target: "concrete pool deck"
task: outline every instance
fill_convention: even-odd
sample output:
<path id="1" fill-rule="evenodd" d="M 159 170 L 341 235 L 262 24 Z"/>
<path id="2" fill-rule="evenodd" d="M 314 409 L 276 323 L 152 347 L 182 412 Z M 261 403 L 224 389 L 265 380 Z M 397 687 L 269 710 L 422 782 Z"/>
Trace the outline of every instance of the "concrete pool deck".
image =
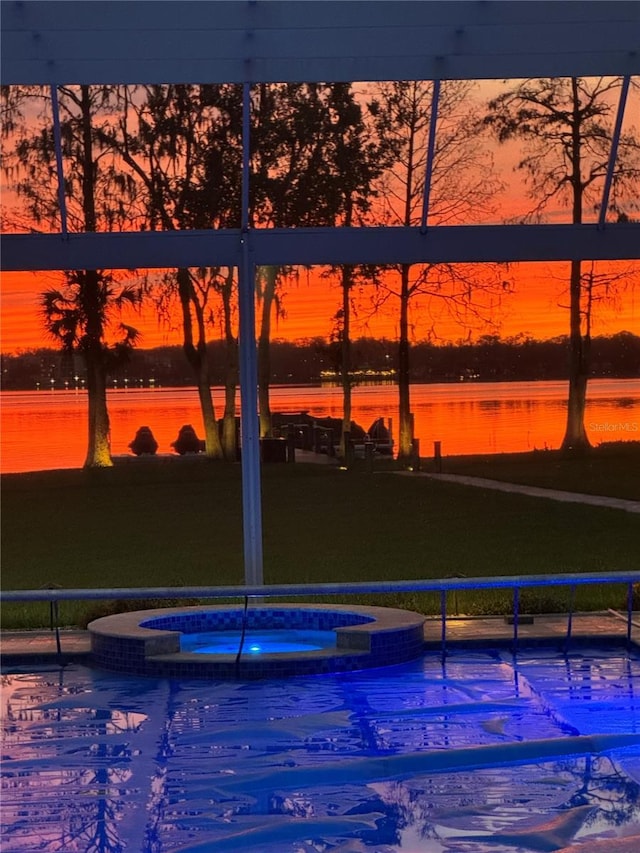
<path id="1" fill-rule="evenodd" d="M 448 617 L 446 625 L 446 645 L 480 645 L 486 648 L 494 645 L 507 646 L 513 641 L 513 626 L 503 617 Z M 55 662 L 57 658 L 55 632 L 48 630 L 31 631 L 4 631 L 0 633 L 0 654 L 4 665 L 24 665 Z M 582 643 L 586 640 L 626 642 L 627 632 L 626 614 L 609 611 L 573 614 L 571 640 Z M 522 644 L 545 642 L 562 642 L 567 632 L 567 614 L 548 614 L 531 617 L 523 616 L 518 625 L 518 642 Z M 87 630 L 60 629 L 60 642 L 62 654 L 67 661 L 90 663 L 91 639 Z M 425 624 L 425 640 L 427 650 L 439 649 L 441 645 L 441 623 L 439 617 L 427 617 Z M 640 644 L 640 612 L 635 612 L 632 623 L 632 642 Z"/>

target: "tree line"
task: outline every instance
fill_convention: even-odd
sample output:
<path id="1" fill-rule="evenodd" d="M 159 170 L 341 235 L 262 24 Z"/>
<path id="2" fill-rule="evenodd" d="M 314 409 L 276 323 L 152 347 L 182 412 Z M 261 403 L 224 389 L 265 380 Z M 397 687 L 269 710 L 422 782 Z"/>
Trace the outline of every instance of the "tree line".
<path id="1" fill-rule="evenodd" d="M 486 334 L 474 343 L 462 342 L 439 345 L 426 341 L 412 343 L 411 383 L 476 381 L 489 382 L 514 381 L 565 380 L 569 377 L 569 337 L 540 340 L 522 336 L 503 339 Z M 86 387 L 86 373 L 82 360 L 53 349 L 43 348 L 15 354 L 3 354 L 0 358 L 3 388 L 8 391 L 69 390 Z M 341 381 L 340 346 L 321 337 L 295 342 L 271 340 L 270 384 L 314 384 Z M 129 359 L 112 373 L 112 384 L 118 388 L 181 387 L 193 385 L 189 364 L 180 346 L 164 346 L 146 350 L 134 349 Z M 640 377 L 640 336 L 624 331 L 611 336 L 595 336 L 592 341 L 592 377 L 597 378 L 633 379 Z M 388 339 L 359 338 L 352 341 L 352 386 L 364 382 L 395 382 L 398 368 L 396 341 Z M 210 376 L 213 386 L 224 386 L 224 341 L 207 343 L 207 357 L 212 366 Z"/>
<path id="2" fill-rule="evenodd" d="M 359 93 L 351 83 L 255 84 L 251 91 L 250 225 L 256 227 L 392 225 L 417 226 L 424 222 L 426 200 L 431 224 L 471 223 L 492 213 L 501 187 L 486 140 L 522 139 L 525 148 L 517 167 L 527 179 L 531 200 L 530 220 L 540 220 L 552 202 L 568 204 L 574 224 L 581 222 L 587 206 L 596 205 L 609 160 L 615 99 L 621 80 L 570 78 L 520 81 L 486 105 L 476 103 L 470 81 L 406 81 L 372 84 Z M 59 123 L 51 122 L 52 91 L 37 87 L 3 88 L 3 168 L 7 184 L 20 203 L 5 219 L 13 229 L 60 228 L 64 209 L 69 231 L 220 229 L 240 226 L 242 131 L 242 87 L 235 84 L 182 86 L 60 86 L 55 90 Z M 107 270 L 78 270 L 61 272 L 60 283 L 40 294 L 43 325 L 67 357 L 82 363 L 88 395 L 89 437 L 86 466 L 110 466 L 107 384 L 134 356 L 139 333 L 118 319 L 121 307 L 152 300 L 161 316 L 179 308 L 185 360 L 200 400 L 207 456 L 236 459 L 235 409 L 238 379 L 237 282 L 234 270 L 215 265 L 214 257 L 209 268 L 171 270 L 139 280 Z M 421 369 L 412 337 L 412 309 L 418 299 L 457 319 L 463 329 L 488 322 L 512 287 L 508 268 L 498 264 L 398 264 L 381 268 L 350 264 L 330 271 L 342 291 L 335 318 L 332 357 L 342 389 L 344 424 L 350 424 L 355 357 L 351 322 L 361 290 L 370 290 L 372 310 L 394 308 L 399 334 L 392 353 L 399 398 L 399 458 L 410 461 L 413 447 L 410 389 Z M 593 370 L 592 316 L 599 302 L 625 285 L 624 273 L 616 280 L 589 262 L 573 261 L 567 283 L 569 404 L 564 448 L 571 451 L 589 447 L 583 421 L 587 382 Z M 274 375 L 273 321 L 282 309 L 283 282 L 295 271 L 286 267 L 258 267 L 256 278 L 260 435 L 270 435 L 269 387 Z M 628 218 L 639 197 L 640 147 L 632 130 L 620 137 L 610 206 L 614 216 Z M 56 133 L 64 156 L 64 186 L 56 184 Z M 213 402 L 212 385 L 223 385 L 223 400 Z M 223 430 L 218 429 L 218 412 L 222 406 Z"/>

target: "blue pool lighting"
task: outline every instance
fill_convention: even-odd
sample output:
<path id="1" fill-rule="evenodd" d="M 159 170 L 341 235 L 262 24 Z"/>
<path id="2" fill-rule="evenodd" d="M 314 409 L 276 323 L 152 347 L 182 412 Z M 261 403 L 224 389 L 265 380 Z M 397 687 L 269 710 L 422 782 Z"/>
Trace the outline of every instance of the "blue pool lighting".
<path id="1" fill-rule="evenodd" d="M 183 634 L 180 641 L 181 652 L 194 652 L 200 654 L 236 654 L 242 645 L 242 650 L 256 655 L 301 652 L 336 648 L 336 635 L 334 631 L 292 629 L 266 630 L 251 629 L 242 640 L 242 631 L 213 631 L 189 634 Z"/>

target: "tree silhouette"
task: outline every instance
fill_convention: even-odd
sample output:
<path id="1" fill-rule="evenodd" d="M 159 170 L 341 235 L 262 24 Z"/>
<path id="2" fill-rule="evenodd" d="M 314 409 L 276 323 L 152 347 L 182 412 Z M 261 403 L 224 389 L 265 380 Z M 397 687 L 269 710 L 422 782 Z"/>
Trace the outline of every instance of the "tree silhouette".
<path id="1" fill-rule="evenodd" d="M 107 375 L 126 362 L 139 336 L 136 329 L 122 323 L 117 324 L 115 341 L 108 340 L 108 331 L 114 325 L 109 315 L 128 304 L 137 305 L 140 299 L 140 291 L 137 286 L 119 285 L 104 271 L 85 270 L 65 272 L 65 286 L 61 289 L 49 289 L 40 295 L 40 305 L 46 332 L 60 344 L 64 354 L 78 353 L 85 362 L 87 369 L 88 413 L 89 428 L 86 467 L 107 467 L 112 464 L 109 441 L 110 426 L 106 398 Z"/>
<path id="2" fill-rule="evenodd" d="M 489 102 L 489 112 L 484 121 L 494 132 L 500 142 L 521 138 L 527 146 L 516 168 L 524 172 L 534 206 L 524 220 L 539 220 L 553 201 L 570 206 L 572 223 L 581 224 L 588 208 L 599 204 L 610 155 L 612 134 L 611 119 L 621 78 L 599 78 L 595 80 L 575 78 L 528 79 Z M 593 276 L 589 273 L 583 276 L 582 260 L 573 260 L 570 265 L 569 286 L 569 327 L 570 349 L 567 424 L 561 448 L 567 451 L 581 451 L 590 447 L 584 424 L 587 387 L 591 360 L 591 318 L 593 306 Z M 612 214 L 624 213 L 622 207 L 626 202 L 637 205 L 640 174 L 640 142 L 633 132 L 621 135 L 613 178 Z"/>
<path id="3" fill-rule="evenodd" d="M 473 84 L 465 81 L 450 81 L 442 84 L 439 102 L 437 128 L 430 193 L 430 220 L 443 225 L 472 220 L 488 209 L 500 185 L 493 174 L 491 157 L 481 146 L 470 96 Z M 425 81 L 381 83 L 369 105 L 373 128 L 378 138 L 388 140 L 396 154 L 395 161 L 383 176 L 381 190 L 384 199 L 382 213 L 383 223 L 408 227 L 420 224 L 428 149 L 428 136 L 431 117 L 433 84 Z M 399 438 L 398 458 L 409 463 L 413 454 L 413 432 L 410 399 L 411 302 L 420 295 L 439 300 L 462 324 L 482 317 L 476 298 L 480 290 L 499 288 L 501 276 L 494 270 L 482 275 L 471 265 L 425 264 L 417 265 L 402 263 L 391 267 L 395 274 L 381 277 L 380 305 L 392 298 L 399 302 L 398 351 Z"/>
<path id="4" fill-rule="evenodd" d="M 41 307 L 47 331 L 61 342 L 66 352 L 75 351 L 82 356 L 86 369 L 88 397 L 88 446 L 85 467 L 107 467 L 112 465 L 109 444 L 109 422 L 106 394 L 107 373 L 135 343 L 138 334 L 130 327 L 122 327 L 120 340 L 110 344 L 107 339 L 110 313 L 125 303 L 137 303 L 140 292 L 133 286 L 116 287 L 111 274 L 100 270 L 65 271 L 63 288 L 49 290 L 41 295 Z M 62 155 L 66 166 L 64 192 L 69 230 L 92 232 L 123 227 L 131 221 L 128 201 L 135 201 L 135 188 L 131 180 L 119 170 L 114 154 L 102 131 L 113 106 L 114 91 L 112 87 L 83 85 L 76 87 L 60 87 L 58 91 Z M 4 131 L 10 144 L 3 167 L 10 186 L 24 202 L 31 224 L 58 227 L 61 215 L 56 176 L 56 152 L 53 128 L 48 113 L 50 98 L 43 89 L 18 87 L 3 90 L 4 110 L 10 118 Z M 33 120 L 33 110 L 38 112 L 38 120 Z"/>
<path id="5" fill-rule="evenodd" d="M 260 84 L 254 88 L 252 104 L 252 182 L 251 215 L 252 225 L 260 227 L 307 227 L 352 224 L 355 210 L 366 208 L 372 176 L 379 170 L 373 155 L 374 145 L 366 140 L 361 108 L 350 83 L 306 84 Z M 278 287 L 282 277 L 289 272 L 286 268 L 264 267 L 257 274 L 257 291 L 261 306 L 258 347 L 260 427 L 261 436 L 271 432 L 271 416 L 269 399 L 271 326 L 274 311 L 281 311 Z M 350 284 L 348 278 L 343 284 L 349 290 Z"/>
<path id="6" fill-rule="evenodd" d="M 354 96 L 349 84 L 335 84 L 331 90 L 329 98 L 334 134 L 331 141 L 342 200 L 341 213 L 336 224 L 346 227 L 363 224 L 376 198 L 375 182 L 392 161 L 395 152 L 391 143 L 385 138 L 378 139 L 370 135 L 364 119 L 362 106 Z M 352 375 L 351 334 L 352 290 L 356 284 L 370 278 L 373 272 L 365 266 L 342 265 L 338 272 L 341 291 L 341 304 L 335 316 L 336 323 L 335 336 L 340 348 L 339 367 L 343 399 L 343 419 L 341 445 L 341 454 L 346 457 L 345 435 L 351 430 L 351 407 Z"/>
<path id="7" fill-rule="evenodd" d="M 233 85 L 181 85 L 125 87 L 121 90 L 119 124 L 109 132 L 109 139 L 144 190 L 145 202 L 141 210 L 142 225 L 150 229 L 178 230 L 238 227 L 240 218 L 241 138 L 241 88 Z M 232 303 L 236 285 L 232 269 L 222 270 L 212 258 L 212 265 L 196 270 L 181 268 L 162 278 L 158 300 L 164 307 L 171 296 L 179 301 L 182 320 L 183 350 L 195 378 L 203 420 L 206 454 L 212 458 L 235 458 L 235 395 L 237 383 L 237 340 L 234 330 Z M 211 368 L 207 345 L 215 298 L 222 302 L 223 336 L 227 346 L 225 357 L 226 369 L 224 423 L 222 441 L 219 433 L 211 387 Z"/>

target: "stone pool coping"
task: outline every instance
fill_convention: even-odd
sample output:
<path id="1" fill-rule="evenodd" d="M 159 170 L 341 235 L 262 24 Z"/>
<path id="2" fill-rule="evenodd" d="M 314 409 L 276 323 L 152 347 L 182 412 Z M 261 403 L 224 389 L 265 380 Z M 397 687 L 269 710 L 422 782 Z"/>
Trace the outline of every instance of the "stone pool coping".
<path id="1" fill-rule="evenodd" d="M 322 628 L 336 631 L 336 647 L 311 651 L 270 653 L 258 656 L 242 656 L 238 662 L 236 654 L 216 655 L 180 651 L 180 638 L 186 627 L 192 633 L 219 628 L 240 628 L 244 608 L 237 605 L 195 606 L 126 612 L 101 618 L 89 624 L 92 663 L 102 668 L 141 675 L 176 677 L 224 677 L 263 678 L 345 671 L 398 664 L 418 657 L 424 651 L 424 615 L 400 609 L 357 605 L 297 604 L 274 604 L 248 607 L 248 625 L 259 627 Z M 148 622 L 158 621 L 159 627 L 148 627 Z"/>

